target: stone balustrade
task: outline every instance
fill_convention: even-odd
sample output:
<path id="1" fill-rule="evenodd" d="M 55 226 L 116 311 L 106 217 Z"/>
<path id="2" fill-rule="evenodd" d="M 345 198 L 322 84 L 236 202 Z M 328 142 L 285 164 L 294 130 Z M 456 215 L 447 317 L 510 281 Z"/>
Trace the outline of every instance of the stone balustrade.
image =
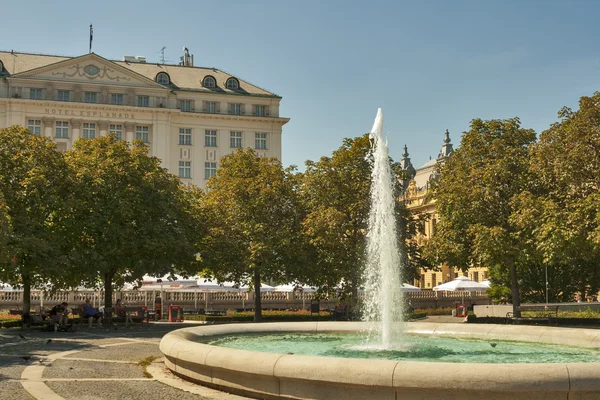
<path id="1" fill-rule="evenodd" d="M 205 292 L 193 290 L 162 291 L 162 298 L 165 305 L 181 305 L 187 308 L 200 308 L 221 310 L 230 309 L 252 308 L 254 301 L 254 292 L 231 292 L 225 291 Z M 430 308 L 453 307 L 464 298 L 464 302 L 469 305 L 475 303 L 479 305 L 491 304 L 485 292 L 441 292 L 426 290 L 419 292 L 408 292 L 404 294 L 413 308 Z M 31 301 L 32 309 L 41 305 L 48 307 L 65 302 L 73 305 L 85 303 L 86 298 L 90 300 L 95 307 L 104 303 L 104 291 L 60 291 L 50 294 L 35 291 L 31 291 Z M 317 298 L 316 293 L 274 292 L 261 292 L 261 299 L 263 309 L 294 309 L 309 308 L 311 300 Z M 161 295 L 160 290 L 150 291 L 129 290 L 113 292 L 113 303 L 120 298 L 124 304 L 134 306 L 153 306 L 155 297 Z M 19 308 L 22 304 L 23 291 L 0 291 L 0 309 L 8 309 Z M 335 296 L 327 299 L 320 299 L 321 308 L 334 308 L 338 300 Z"/>

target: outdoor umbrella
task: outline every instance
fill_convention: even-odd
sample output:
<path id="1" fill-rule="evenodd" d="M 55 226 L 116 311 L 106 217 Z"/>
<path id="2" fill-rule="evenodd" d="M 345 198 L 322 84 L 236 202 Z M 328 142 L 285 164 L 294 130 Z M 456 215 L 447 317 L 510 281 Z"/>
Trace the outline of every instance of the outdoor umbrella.
<path id="1" fill-rule="evenodd" d="M 491 282 L 489 280 L 485 280 L 480 283 L 484 285 L 488 288 L 491 286 Z"/>
<path id="2" fill-rule="evenodd" d="M 462 276 L 450 282 L 445 283 L 437 286 L 432 289 L 435 291 L 462 291 L 461 299 L 461 303 L 465 304 L 464 303 L 464 292 L 479 291 L 484 291 L 489 288 L 481 283 L 473 281 L 466 277 Z"/>
<path id="3" fill-rule="evenodd" d="M 407 283 L 403 283 L 401 289 L 402 292 L 420 292 L 421 290 L 421 289 L 415 286 L 411 285 Z"/>
<path id="4" fill-rule="evenodd" d="M 287 283 L 289 284 L 279 285 L 274 288 L 274 291 L 281 292 L 294 292 L 292 291 L 297 290 L 301 289 L 303 293 L 311 293 L 316 291 L 316 288 L 305 285 L 302 286 L 291 283 Z"/>

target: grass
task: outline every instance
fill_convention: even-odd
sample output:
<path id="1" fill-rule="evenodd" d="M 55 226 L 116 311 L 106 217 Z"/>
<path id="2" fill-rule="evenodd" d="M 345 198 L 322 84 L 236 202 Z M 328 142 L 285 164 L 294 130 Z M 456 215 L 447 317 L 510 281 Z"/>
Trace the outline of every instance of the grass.
<path id="1" fill-rule="evenodd" d="M 146 358 L 140 361 L 139 361 L 137 365 L 142 366 L 143 370 L 143 373 L 144 377 L 149 378 L 153 378 L 153 376 L 147 371 L 147 367 L 152 364 L 152 362 L 161 357 L 159 356 L 150 356 Z"/>

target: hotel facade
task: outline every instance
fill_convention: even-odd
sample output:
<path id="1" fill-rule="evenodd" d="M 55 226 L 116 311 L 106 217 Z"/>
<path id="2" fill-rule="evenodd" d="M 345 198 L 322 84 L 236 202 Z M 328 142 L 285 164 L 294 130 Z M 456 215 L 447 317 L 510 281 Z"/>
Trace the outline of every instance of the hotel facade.
<path id="1" fill-rule="evenodd" d="M 279 115 L 281 97 L 216 68 L 194 67 L 192 55 L 186 50 L 179 65 L 148 63 L 144 57 L 125 56 L 122 61 L 109 60 L 92 53 L 77 57 L 67 57 L 11 52 L 0 52 L 0 128 L 16 125 L 26 126 L 32 133 L 51 138 L 61 151 L 69 150 L 77 139 L 103 136 L 113 132 L 121 139 L 130 142 L 137 139 L 147 143 L 151 155 L 160 159 L 163 167 L 179 177 L 184 184 L 194 184 L 204 189 L 207 180 L 216 173 L 220 158 L 241 148 L 251 147 L 261 156 L 281 158 L 282 128 L 290 120 Z"/>
<path id="2" fill-rule="evenodd" d="M 437 158 L 433 158 L 416 169 L 412 165 L 406 146 L 405 145 L 401 165 L 406 174 L 406 179 L 402 182 L 405 188 L 404 195 L 404 201 L 410 211 L 414 215 L 428 215 L 420 234 L 416 238 L 417 244 L 422 244 L 433 236 L 439 218 L 436 209 L 436 201 L 429 191 L 431 180 L 436 179 L 436 167 L 439 163 L 443 163 L 454 151 L 448 131 L 446 129 L 441 149 L 438 154 Z M 465 276 L 476 282 L 481 282 L 488 279 L 488 269 L 484 267 L 471 267 L 466 272 L 444 264 L 435 269 L 420 269 L 418 278 L 412 283 L 422 289 L 430 289 L 441 284 L 451 281 L 460 276 Z"/>

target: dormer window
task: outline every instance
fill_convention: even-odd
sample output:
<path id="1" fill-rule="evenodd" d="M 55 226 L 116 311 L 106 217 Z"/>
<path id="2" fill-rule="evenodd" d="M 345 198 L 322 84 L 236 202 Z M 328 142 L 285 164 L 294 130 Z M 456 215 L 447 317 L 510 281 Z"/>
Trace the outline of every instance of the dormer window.
<path id="1" fill-rule="evenodd" d="M 226 82 L 226 88 L 229 89 L 234 90 L 238 90 L 239 88 L 239 81 L 235 78 L 229 78 Z"/>
<path id="2" fill-rule="evenodd" d="M 168 74 L 163 72 L 161 72 L 157 74 L 156 78 L 156 82 L 160 84 L 166 85 L 170 84 L 170 79 Z"/>
<path id="3" fill-rule="evenodd" d="M 203 86 L 207 88 L 215 88 L 216 86 L 216 80 L 214 77 L 210 76 L 206 76 L 203 81 Z"/>

